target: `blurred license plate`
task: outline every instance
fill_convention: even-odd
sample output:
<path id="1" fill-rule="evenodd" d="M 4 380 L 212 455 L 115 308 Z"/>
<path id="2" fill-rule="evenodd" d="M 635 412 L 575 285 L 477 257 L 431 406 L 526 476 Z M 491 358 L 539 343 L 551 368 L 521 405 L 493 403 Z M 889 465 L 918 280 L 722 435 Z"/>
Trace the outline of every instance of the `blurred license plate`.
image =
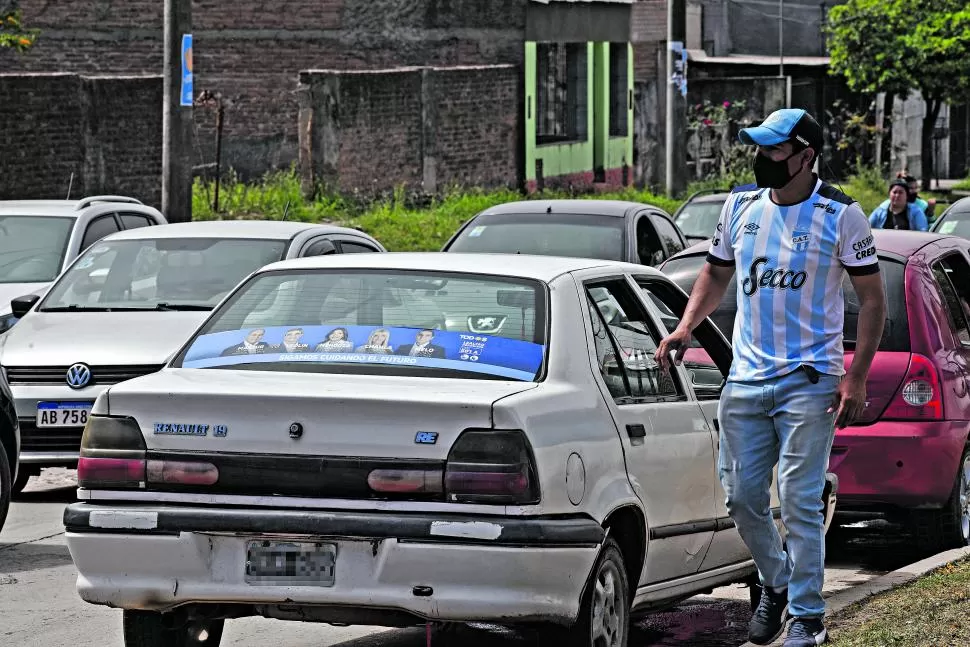
<path id="1" fill-rule="evenodd" d="M 257 585 L 287 585 L 331 587 L 335 582 L 334 574 L 336 554 L 336 545 L 313 542 L 289 542 L 256 540 L 247 542 L 246 571 L 245 579 L 247 583 Z"/>
<path id="2" fill-rule="evenodd" d="M 37 406 L 36 425 L 39 428 L 62 427 L 84 427 L 92 408 L 92 402 L 39 402 Z"/>

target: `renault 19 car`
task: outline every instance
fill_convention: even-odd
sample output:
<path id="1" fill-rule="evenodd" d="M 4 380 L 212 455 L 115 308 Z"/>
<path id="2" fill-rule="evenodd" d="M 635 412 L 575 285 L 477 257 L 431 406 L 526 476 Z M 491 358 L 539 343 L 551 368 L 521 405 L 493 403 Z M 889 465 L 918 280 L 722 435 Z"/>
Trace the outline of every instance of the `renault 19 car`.
<path id="1" fill-rule="evenodd" d="M 288 620 L 397 626 L 435 622 L 484 622 L 533 625 L 550 636 L 544 644 L 626 645 L 630 617 L 723 585 L 750 579 L 755 567 L 729 516 L 715 469 L 719 384 L 692 381 L 682 365 L 666 372 L 653 360 L 666 317 L 682 315 L 687 296 L 662 274 L 645 266 L 598 260 L 473 254 L 377 254 L 286 261 L 266 266 L 233 290 L 162 371 L 110 387 L 98 396 L 85 429 L 78 468 L 80 501 L 64 511 L 67 541 L 79 574 L 76 587 L 85 601 L 124 609 L 125 645 L 143 647 L 163 638 L 174 644 L 217 644 L 226 619 L 255 615 Z M 709 321 L 697 329 L 698 342 L 723 374 L 731 361 L 731 348 Z M 443 316 L 456 310 L 493 318 L 491 334 L 474 331 L 465 319 Z M 277 341 L 276 346 L 243 347 L 254 329 Z M 770 500 L 781 525 L 776 490 Z M 428 319 L 450 323 L 429 329 Z"/>

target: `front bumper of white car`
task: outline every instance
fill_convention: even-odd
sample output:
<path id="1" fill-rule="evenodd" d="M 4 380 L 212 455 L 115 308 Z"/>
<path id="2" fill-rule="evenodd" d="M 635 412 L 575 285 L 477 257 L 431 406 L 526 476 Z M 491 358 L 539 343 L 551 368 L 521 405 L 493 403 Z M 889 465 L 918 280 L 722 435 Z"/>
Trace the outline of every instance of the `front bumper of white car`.
<path id="1" fill-rule="evenodd" d="M 341 621 L 340 609 L 370 609 L 378 620 L 385 611 L 421 620 L 499 622 L 550 621 L 570 624 L 577 616 L 582 592 L 606 533 L 602 527 L 589 518 L 522 518 L 303 510 L 278 510 L 202 507 L 97 505 L 79 502 L 68 507 L 64 515 L 67 543 L 79 573 L 77 586 L 80 597 L 91 603 L 131 609 L 167 611 L 183 605 L 246 605 L 255 614 L 309 619 L 308 609 L 323 610 L 327 621 Z M 247 572 L 247 551 L 253 540 L 323 543 L 335 547 L 332 584 L 252 581 Z"/>

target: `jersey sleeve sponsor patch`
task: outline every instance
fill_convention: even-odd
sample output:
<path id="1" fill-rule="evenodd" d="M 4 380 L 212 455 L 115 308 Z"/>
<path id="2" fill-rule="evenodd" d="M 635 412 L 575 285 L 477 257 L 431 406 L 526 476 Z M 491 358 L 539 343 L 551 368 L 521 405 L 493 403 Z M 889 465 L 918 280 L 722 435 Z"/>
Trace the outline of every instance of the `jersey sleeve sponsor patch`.
<path id="1" fill-rule="evenodd" d="M 858 204 L 854 203 L 844 210 L 839 226 L 839 260 L 851 274 L 856 275 L 878 272 L 878 262 L 877 251 L 871 229 L 868 220 Z M 863 267 L 867 267 L 866 271 L 858 271 Z M 873 269 L 867 266 L 875 266 Z"/>

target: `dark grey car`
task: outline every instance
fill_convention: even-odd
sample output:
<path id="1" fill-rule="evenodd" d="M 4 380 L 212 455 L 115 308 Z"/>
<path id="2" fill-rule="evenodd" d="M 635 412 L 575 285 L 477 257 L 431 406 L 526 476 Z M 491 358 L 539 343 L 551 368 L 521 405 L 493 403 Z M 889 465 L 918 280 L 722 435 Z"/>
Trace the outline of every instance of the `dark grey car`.
<path id="1" fill-rule="evenodd" d="M 484 210 L 466 222 L 443 247 L 443 252 L 476 253 L 504 253 L 589 258 L 621 261 L 655 266 L 687 247 L 687 241 L 670 216 L 658 207 L 634 202 L 588 199 L 568 199 L 564 200 L 530 200 L 507 203 Z"/>

